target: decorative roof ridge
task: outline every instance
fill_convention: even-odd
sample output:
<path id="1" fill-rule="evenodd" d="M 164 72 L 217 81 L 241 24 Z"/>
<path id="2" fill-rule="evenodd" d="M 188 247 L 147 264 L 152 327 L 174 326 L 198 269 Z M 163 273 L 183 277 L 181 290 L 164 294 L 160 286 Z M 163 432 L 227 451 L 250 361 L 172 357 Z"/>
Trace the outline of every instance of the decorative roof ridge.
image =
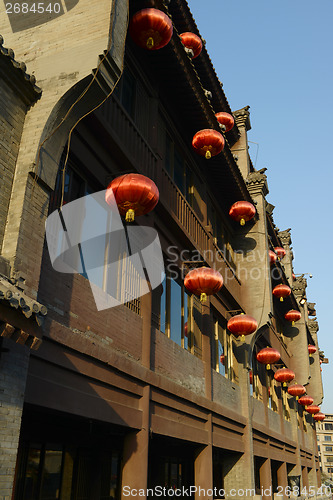
<path id="1" fill-rule="evenodd" d="M 19 62 L 15 60 L 15 55 L 14 51 L 10 48 L 4 47 L 3 42 L 4 44 L 4 39 L 0 33 L 0 55 L 7 57 L 10 62 L 15 69 L 21 72 L 24 82 L 34 91 L 35 95 L 35 101 L 39 98 L 42 92 L 42 89 L 36 85 L 36 79 L 34 75 L 31 75 L 26 72 L 26 64 L 23 62 Z"/>
<path id="2" fill-rule="evenodd" d="M 192 13 L 188 4 L 187 0 L 182 0 L 182 7 L 186 6 L 187 11 L 186 15 L 190 18 L 189 20 L 192 25 L 190 30 L 200 37 L 203 43 L 202 47 L 201 58 L 203 54 L 206 60 L 201 59 L 202 64 L 209 65 L 212 75 L 215 80 L 215 83 L 219 88 L 220 95 L 224 101 L 226 106 L 229 109 L 225 110 L 233 114 L 229 103 L 223 89 L 223 85 L 218 76 L 214 66 L 208 52 L 206 48 L 206 42 L 201 35 Z M 235 124 L 231 132 L 236 135 L 234 137 L 239 137 L 239 133 L 237 125 Z M 167 7 L 164 3 L 164 7 L 172 19 L 172 14 L 170 11 L 170 6 Z M 200 60 L 196 59 L 192 63 L 194 67 L 196 64 Z M 184 12 L 184 9 L 181 10 Z M 200 75 L 199 78 L 201 80 Z"/>
<path id="3" fill-rule="evenodd" d="M 38 326 L 42 326 L 45 317 L 47 313 L 47 308 L 35 300 L 27 296 L 22 289 L 23 288 L 18 286 L 18 280 L 14 278 L 9 279 L 3 275 L 0 275 L 0 300 L 5 301 L 12 307 L 16 309 L 20 308 L 25 317 L 28 318 L 32 317 L 37 321 Z"/>

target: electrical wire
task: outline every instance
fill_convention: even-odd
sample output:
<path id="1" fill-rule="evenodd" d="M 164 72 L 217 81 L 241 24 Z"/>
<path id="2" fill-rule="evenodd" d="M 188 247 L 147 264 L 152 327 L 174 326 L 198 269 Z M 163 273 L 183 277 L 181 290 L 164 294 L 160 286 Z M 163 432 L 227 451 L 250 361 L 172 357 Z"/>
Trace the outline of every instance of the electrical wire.
<path id="1" fill-rule="evenodd" d="M 37 171 L 40 160 L 41 150 L 43 146 L 56 132 L 62 125 L 78 102 L 84 97 L 96 79 L 101 66 L 107 57 L 112 45 L 113 38 L 111 36 L 106 50 L 97 67 L 92 79 L 80 95 L 70 107 L 59 123 L 45 139 L 40 144 L 38 148 L 37 155 L 34 180 L 31 193 L 31 197 L 33 196 L 34 188 L 37 182 L 38 174 L 37 176 Z M 123 73 L 123 66 L 120 75 L 109 93 L 101 102 L 78 119 L 74 125 L 71 128 L 68 135 L 67 148 L 64 164 L 62 168 L 62 189 L 61 200 L 59 209 L 61 210 L 63 204 L 65 181 L 65 176 L 69 153 L 71 137 L 74 130 L 80 121 L 100 107 L 112 94 L 120 79 Z M 112 12 L 111 21 L 110 25 L 113 26 L 116 8 L 116 6 Z M 126 31 L 127 33 L 129 18 L 129 14 L 127 14 Z M 127 7 L 128 5 L 127 13 L 129 12 L 129 0 L 127 0 Z M 124 49 L 126 41 L 126 36 L 125 38 L 123 48 Z"/>

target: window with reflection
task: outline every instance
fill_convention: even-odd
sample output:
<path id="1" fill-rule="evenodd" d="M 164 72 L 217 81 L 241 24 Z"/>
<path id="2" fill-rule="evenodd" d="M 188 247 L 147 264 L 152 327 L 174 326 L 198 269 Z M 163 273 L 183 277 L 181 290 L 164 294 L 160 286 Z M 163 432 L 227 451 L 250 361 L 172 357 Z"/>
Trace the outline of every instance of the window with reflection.
<path id="1" fill-rule="evenodd" d="M 162 290 L 160 302 L 160 331 L 166 334 L 172 340 L 180 346 L 194 354 L 201 355 L 201 305 L 198 298 L 189 294 L 183 284 L 174 279 L 170 276 L 166 276 L 162 284 Z"/>
<path id="2" fill-rule="evenodd" d="M 175 143 L 167 131 L 165 134 L 165 143 L 164 164 L 165 168 L 170 176 L 174 181 L 176 185 L 191 206 L 193 203 L 193 177 L 191 169 L 185 160 L 180 148 Z"/>
<path id="3" fill-rule="evenodd" d="M 232 380 L 233 379 L 232 362 L 232 342 L 230 336 L 227 332 L 227 324 L 226 320 L 215 312 L 214 315 L 214 339 L 212 353 L 213 351 L 213 367 L 217 372 L 226 377 Z"/>

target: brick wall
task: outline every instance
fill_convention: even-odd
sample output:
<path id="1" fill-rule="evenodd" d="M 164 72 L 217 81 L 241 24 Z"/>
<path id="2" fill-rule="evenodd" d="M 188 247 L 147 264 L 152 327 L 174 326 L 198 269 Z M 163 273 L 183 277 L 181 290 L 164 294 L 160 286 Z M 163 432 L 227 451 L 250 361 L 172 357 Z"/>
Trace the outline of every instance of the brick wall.
<path id="1" fill-rule="evenodd" d="M 195 356 L 182 348 L 170 339 L 164 334 L 157 330 L 152 333 L 152 369 L 156 372 L 161 374 L 171 379 L 180 385 L 193 391 L 197 394 L 203 396 L 205 395 L 205 390 L 204 367 L 203 362 Z"/>
<path id="2" fill-rule="evenodd" d="M 27 371 L 29 360 L 29 352 L 28 348 L 16 345 L 10 340 L 4 339 L 2 348 L 8 348 L 9 352 L 2 352 L 0 359 L 0 500 L 11 500 L 12 486 L 16 461 L 16 457 L 19 437 Z"/>
<path id="3" fill-rule="evenodd" d="M 25 118 L 26 108 L 19 97 L 8 84 L 8 83 L 1 78 L 0 107 L 0 183 L 1 187 L 0 210 L 0 253 L 1 253 L 9 203 L 11 194 L 13 180 L 21 135 Z"/>
<path id="4" fill-rule="evenodd" d="M 53 270 L 49 259 L 47 250 L 45 248 L 44 253 L 38 298 L 48 309 L 48 319 L 60 324 L 88 340 L 94 344 L 98 343 L 104 347 L 107 346 L 135 360 L 141 360 L 142 342 L 142 317 L 124 305 L 102 311 L 97 310 L 90 286 L 89 281 L 80 275 L 64 274 Z M 50 324 L 49 321 L 44 330 L 45 335 L 49 334 Z"/>

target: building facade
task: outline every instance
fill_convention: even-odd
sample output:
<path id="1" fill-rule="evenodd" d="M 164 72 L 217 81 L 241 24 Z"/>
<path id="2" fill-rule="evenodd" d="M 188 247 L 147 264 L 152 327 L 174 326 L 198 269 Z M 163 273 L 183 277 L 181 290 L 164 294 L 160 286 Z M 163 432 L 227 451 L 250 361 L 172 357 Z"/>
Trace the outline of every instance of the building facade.
<path id="1" fill-rule="evenodd" d="M 290 230 L 278 231 L 273 219 L 273 206 L 267 202 L 268 186 L 265 170 L 255 171 L 248 153 L 247 132 L 251 128 L 249 107 L 234 111 L 235 127 L 225 134 L 226 143 L 222 153 L 208 160 L 197 155 L 190 146 L 195 132 L 204 129 L 221 130 L 214 114 L 219 111 L 232 112 L 205 47 L 195 60 L 185 51 L 179 34 L 185 32 L 200 34 L 185 0 L 142 2 L 111 0 L 81 0 L 62 16 L 30 25 L 23 19 L 1 18 L 6 43 L 15 48 L 16 56 L 1 45 L 1 86 L 15 97 L 1 100 L 1 118 L 8 141 L 1 145 L 2 164 L 10 170 L 0 219 L 1 307 L 0 410 L 1 426 L 0 498 L 19 500 L 110 500 L 135 496 L 158 496 L 158 488 L 181 492 L 183 497 L 217 499 L 232 493 L 233 498 L 270 498 L 279 493 L 286 498 L 292 488 L 306 496 L 310 486 L 319 489 L 321 480 L 314 420 L 274 377 L 277 368 L 289 367 L 317 405 L 323 400 L 317 332 L 318 326 L 306 298 L 306 278 L 294 275 Z M 136 298 L 132 284 L 138 277 L 120 262 L 112 278 L 118 289 L 120 306 L 98 309 L 82 256 L 82 268 L 73 273 L 56 270 L 45 241 L 46 217 L 59 209 L 63 218 L 74 200 L 105 190 L 111 179 L 128 172 L 138 172 L 152 179 L 159 189 L 160 201 L 150 214 L 137 219 L 137 225 L 157 232 L 164 259 L 165 279 L 154 289 Z M 127 34 L 128 20 L 137 10 L 150 6 L 161 10 L 173 20 L 173 36 L 167 46 L 158 51 L 141 50 Z M 183 286 L 185 273 L 200 264 L 217 269 L 225 279 L 222 289 L 203 304 Z M 256 318 L 259 328 L 243 342 L 227 330 L 227 320 L 241 312 Z M 256 217 L 243 227 L 229 218 L 229 207 L 240 199 L 255 204 Z M 279 350 L 282 359 L 268 370 L 257 361 L 256 354 L 267 345 Z M 278 283 L 291 287 L 291 294 L 281 303 L 271 292 Z M 285 257 L 271 265 L 268 252 L 279 246 L 285 249 Z M 293 326 L 283 317 L 291 308 L 300 312 L 301 319 Z M 30 79 L 16 60 L 25 58 L 37 80 Z M 310 359 L 307 345 L 317 347 Z M 21 78 L 19 90 L 13 78 Z M 105 272 L 99 276 L 103 288 Z M 97 253 L 100 243 L 92 243 Z M 84 227 L 77 223 L 80 236 Z"/>
<path id="2" fill-rule="evenodd" d="M 318 444 L 318 447 L 321 471 L 332 481 L 333 479 L 333 414 L 326 414 L 325 422 L 317 423 L 316 426 Z"/>

